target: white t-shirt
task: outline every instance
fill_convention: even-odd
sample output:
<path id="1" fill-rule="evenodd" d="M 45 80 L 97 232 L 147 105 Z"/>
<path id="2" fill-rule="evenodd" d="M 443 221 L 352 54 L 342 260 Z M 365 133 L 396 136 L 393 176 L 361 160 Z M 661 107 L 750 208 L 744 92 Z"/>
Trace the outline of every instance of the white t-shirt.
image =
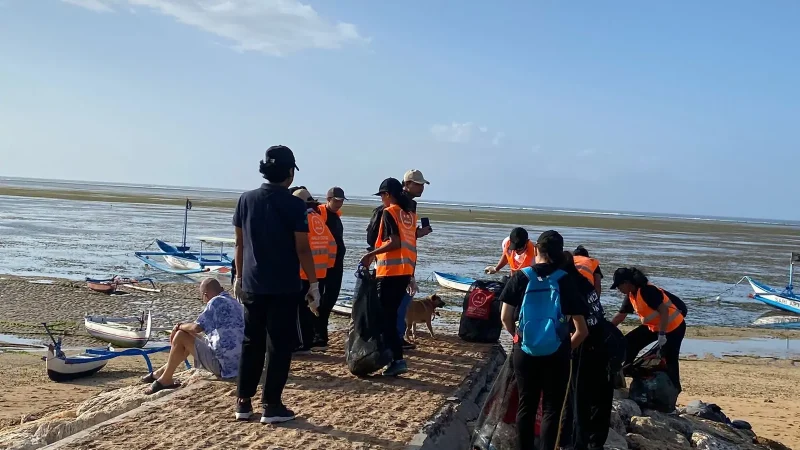
<path id="1" fill-rule="evenodd" d="M 520 254 L 514 251 L 512 251 L 513 259 L 519 264 L 523 264 L 527 255 L 524 252 Z M 502 244 L 502 248 L 505 255 L 505 250 L 509 244 L 510 239 L 511 238 L 507 237 L 503 240 Z"/>

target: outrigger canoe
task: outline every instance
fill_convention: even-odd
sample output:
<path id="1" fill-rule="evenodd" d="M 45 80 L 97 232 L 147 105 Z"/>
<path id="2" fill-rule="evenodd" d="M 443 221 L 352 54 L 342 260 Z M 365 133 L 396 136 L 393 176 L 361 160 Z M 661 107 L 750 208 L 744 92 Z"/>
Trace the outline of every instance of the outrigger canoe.
<path id="1" fill-rule="evenodd" d="M 793 265 L 800 262 L 800 253 L 792 252 L 789 268 L 789 278 L 788 285 L 783 290 L 779 290 L 757 281 L 749 277 L 746 277 L 753 290 L 752 298 L 766 304 L 782 310 L 791 312 L 796 314 L 800 314 L 800 296 L 793 292 Z"/>
<path id="2" fill-rule="evenodd" d="M 152 318 L 149 310 L 145 317 L 144 313 L 140 318 L 119 318 L 87 315 L 84 322 L 85 328 L 88 334 L 97 339 L 122 348 L 143 348 L 151 338 L 152 328 Z"/>
<path id="3" fill-rule="evenodd" d="M 471 286 L 476 280 L 472 278 L 457 276 L 457 275 L 433 271 L 433 274 L 439 284 L 443 287 L 463 292 L 468 292 Z"/>

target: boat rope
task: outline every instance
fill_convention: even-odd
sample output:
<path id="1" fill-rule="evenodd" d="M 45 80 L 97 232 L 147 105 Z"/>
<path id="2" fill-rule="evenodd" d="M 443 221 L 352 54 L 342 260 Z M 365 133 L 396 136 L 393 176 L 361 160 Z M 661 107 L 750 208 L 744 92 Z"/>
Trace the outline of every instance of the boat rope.
<path id="1" fill-rule="evenodd" d="M 714 299 L 717 303 L 721 302 L 721 297 L 731 292 L 740 284 L 744 281 L 748 280 L 748 276 L 743 276 L 740 280 L 733 285 L 727 289 L 719 293 L 718 295 L 714 296 L 705 297 L 698 299 L 699 303 L 704 301 Z"/>

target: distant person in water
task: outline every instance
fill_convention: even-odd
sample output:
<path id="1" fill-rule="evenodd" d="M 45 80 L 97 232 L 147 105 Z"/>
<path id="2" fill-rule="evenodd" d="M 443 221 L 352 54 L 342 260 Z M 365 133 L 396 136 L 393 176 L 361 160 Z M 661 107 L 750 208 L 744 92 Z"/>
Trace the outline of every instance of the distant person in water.
<path id="1" fill-rule="evenodd" d="M 200 298 L 206 305 L 195 322 L 179 323 L 174 326 L 170 336 L 171 348 L 168 361 L 164 366 L 142 378 L 143 382 L 152 383 L 145 393 L 152 394 L 165 389 L 173 389 L 179 387 L 180 383 L 174 381 L 173 376 L 176 369 L 190 354 L 194 357 L 195 366 L 205 369 L 222 379 L 232 379 L 237 377 L 244 333 L 244 313 L 242 305 L 225 291 L 216 279 L 206 278 L 200 284 Z"/>

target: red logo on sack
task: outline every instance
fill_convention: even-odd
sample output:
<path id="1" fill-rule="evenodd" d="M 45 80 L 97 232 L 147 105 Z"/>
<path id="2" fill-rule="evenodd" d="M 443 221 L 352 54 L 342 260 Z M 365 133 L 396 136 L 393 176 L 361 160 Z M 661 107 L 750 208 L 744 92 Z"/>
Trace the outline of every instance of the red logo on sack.
<path id="1" fill-rule="evenodd" d="M 477 319 L 487 320 L 489 318 L 490 314 L 491 305 L 494 299 L 494 293 L 488 293 L 481 289 L 474 289 L 469 295 L 467 309 L 465 313 L 467 317 Z"/>

